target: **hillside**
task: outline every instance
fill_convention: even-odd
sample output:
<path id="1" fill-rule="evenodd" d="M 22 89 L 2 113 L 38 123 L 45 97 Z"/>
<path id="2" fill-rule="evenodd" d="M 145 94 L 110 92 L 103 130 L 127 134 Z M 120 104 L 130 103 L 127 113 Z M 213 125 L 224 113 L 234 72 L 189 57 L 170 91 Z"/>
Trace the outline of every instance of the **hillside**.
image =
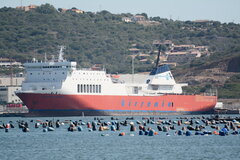
<path id="1" fill-rule="evenodd" d="M 141 62 L 135 58 L 135 66 L 136 72 L 143 72 L 150 71 L 153 65 L 152 61 L 155 55 L 149 53 L 154 49 L 153 40 L 170 40 L 176 44 L 192 44 L 200 46 L 209 46 L 210 56 L 205 56 L 173 68 L 173 72 L 177 80 L 182 81 L 189 82 L 190 86 L 187 90 L 197 92 L 204 91 L 209 88 L 219 88 L 221 96 L 227 96 L 223 93 L 231 92 L 231 98 L 240 98 L 239 78 L 235 78 L 239 76 L 240 38 L 240 25 L 232 23 L 222 23 L 215 21 L 202 22 L 182 21 L 176 21 L 164 19 L 157 17 L 149 17 L 145 14 L 140 14 L 153 23 L 127 23 L 121 20 L 124 17 L 130 17 L 134 15 L 130 14 L 112 14 L 107 11 L 103 11 L 95 13 L 87 12 L 80 14 L 72 11 L 60 12 L 51 5 L 47 4 L 28 11 L 24 11 L 20 9 L 10 8 L 0 8 L 0 57 L 12 58 L 18 61 L 25 62 L 30 60 L 34 57 L 40 60 L 44 60 L 44 54 L 47 53 L 49 60 L 52 54 L 56 56 L 59 45 L 66 45 L 65 56 L 68 60 L 78 61 L 79 67 L 89 67 L 95 64 L 100 64 L 104 65 L 108 72 L 131 73 L 131 59 L 129 50 L 133 45 L 144 53 L 150 55 L 147 61 Z"/>
<path id="2" fill-rule="evenodd" d="M 176 75 L 178 81 L 184 82 L 188 82 L 189 86 L 185 88 L 187 92 L 194 93 L 199 93 L 207 91 L 210 89 L 218 89 L 218 94 L 220 98 L 240 98 L 240 85 L 239 87 L 240 81 L 240 73 L 235 71 L 240 68 L 240 61 L 237 62 L 239 63 L 232 63 L 240 59 L 240 56 L 236 56 L 234 57 L 219 59 L 214 60 L 216 61 L 207 62 L 196 67 L 192 67 L 188 68 L 182 67 L 175 70 L 174 69 L 175 77 Z M 229 71 L 232 70 L 231 72 Z"/>

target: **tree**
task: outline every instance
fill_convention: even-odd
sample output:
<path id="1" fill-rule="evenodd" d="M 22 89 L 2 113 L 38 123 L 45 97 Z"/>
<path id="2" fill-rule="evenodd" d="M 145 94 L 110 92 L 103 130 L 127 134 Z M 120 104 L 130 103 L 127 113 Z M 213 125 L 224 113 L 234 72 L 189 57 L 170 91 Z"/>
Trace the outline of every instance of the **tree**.
<path id="1" fill-rule="evenodd" d="M 51 5 L 47 3 L 47 4 L 42 5 L 36 8 L 36 11 L 43 14 L 49 14 L 56 13 L 56 9 Z"/>
<path id="2" fill-rule="evenodd" d="M 141 13 L 140 15 L 144 16 L 146 20 L 148 19 L 148 15 L 145 13 Z"/>

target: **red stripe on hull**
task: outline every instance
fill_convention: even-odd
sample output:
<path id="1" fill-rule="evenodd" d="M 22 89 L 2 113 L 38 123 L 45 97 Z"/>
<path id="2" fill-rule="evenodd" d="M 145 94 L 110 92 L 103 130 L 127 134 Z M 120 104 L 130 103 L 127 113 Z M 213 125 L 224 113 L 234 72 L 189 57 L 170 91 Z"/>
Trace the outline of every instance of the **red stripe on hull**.
<path id="1" fill-rule="evenodd" d="M 130 111 L 141 112 L 207 112 L 212 111 L 217 101 L 216 96 L 187 95 L 173 95 L 151 96 L 119 96 L 97 95 L 67 95 L 47 94 L 25 93 L 19 93 L 18 95 L 20 98 L 30 110 L 34 110 L 38 111 L 45 110 L 53 111 L 76 110 L 88 111 L 121 112 L 126 112 Z"/>

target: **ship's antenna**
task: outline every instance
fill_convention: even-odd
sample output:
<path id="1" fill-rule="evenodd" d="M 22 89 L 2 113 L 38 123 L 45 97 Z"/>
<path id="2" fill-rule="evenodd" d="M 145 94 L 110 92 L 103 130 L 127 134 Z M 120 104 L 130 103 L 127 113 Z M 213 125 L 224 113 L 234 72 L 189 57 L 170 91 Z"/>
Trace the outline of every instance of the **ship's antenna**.
<path id="1" fill-rule="evenodd" d="M 130 56 L 132 57 L 132 83 L 134 83 L 134 62 L 135 56 L 134 55 Z"/>
<path id="2" fill-rule="evenodd" d="M 44 57 L 44 61 L 47 62 L 47 56 L 45 51 Z"/>
<path id="3" fill-rule="evenodd" d="M 53 63 L 55 60 L 55 56 L 53 55 L 51 55 L 52 59 L 51 60 Z"/>
<path id="4" fill-rule="evenodd" d="M 12 59 L 10 59 L 10 71 L 11 69 L 10 78 L 10 86 L 13 86 L 13 72 Z"/>
<path id="5" fill-rule="evenodd" d="M 156 69 L 158 67 L 160 59 L 160 55 L 161 51 L 160 53 L 161 49 L 161 45 L 159 45 L 158 48 L 158 55 L 156 63 Z"/>
<path id="6" fill-rule="evenodd" d="M 65 61 L 63 57 L 64 53 L 63 51 L 65 48 L 65 46 L 60 46 L 59 57 L 58 58 L 58 62 L 62 62 Z"/>

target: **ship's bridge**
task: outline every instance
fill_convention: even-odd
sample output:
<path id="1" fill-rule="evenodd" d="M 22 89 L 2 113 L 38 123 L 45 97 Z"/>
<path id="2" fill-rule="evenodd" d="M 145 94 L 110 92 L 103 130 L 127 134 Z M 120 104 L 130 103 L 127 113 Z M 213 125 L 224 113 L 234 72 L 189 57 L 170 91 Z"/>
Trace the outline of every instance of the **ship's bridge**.
<path id="1" fill-rule="evenodd" d="M 176 83 L 170 70 L 168 66 L 169 65 L 162 65 L 158 67 L 153 69 L 150 74 L 149 77 L 149 79 L 147 81 L 148 84 L 153 85 L 175 85 Z"/>
<path id="2" fill-rule="evenodd" d="M 76 70 L 76 62 L 70 62 L 64 61 L 66 62 L 39 62 L 33 63 L 35 62 L 29 63 L 25 63 L 24 66 L 26 70 L 26 77 L 25 82 L 52 82 L 61 81 L 65 80 L 68 74 L 73 71 Z"/>
<path id="3" fill-rule="evenodd" d="M 50 70 L 48 69 L 54 70 L 58 70 L 69 69 L 76 70 L 76 64 L 77 66 L 76 62 L 35 62 L 37 63 L 34 62 L 30 63 L 25 63 L 24 66 L 26 70 L 26 71 L 43 70 Z"/>
<path id="4" fill-rule="evenodd" d="M 182 86 L 184 86 L 187 84 L 178 84 L 176 83 L 172 74 L 168 66 L 169 65 L 161 65 L 153 69 L 148 78 L 146 84 L 147 82 L 148 86 L 147 91 L 150 92 L 171 93 L 180 94 L 182 93 Z"/>

